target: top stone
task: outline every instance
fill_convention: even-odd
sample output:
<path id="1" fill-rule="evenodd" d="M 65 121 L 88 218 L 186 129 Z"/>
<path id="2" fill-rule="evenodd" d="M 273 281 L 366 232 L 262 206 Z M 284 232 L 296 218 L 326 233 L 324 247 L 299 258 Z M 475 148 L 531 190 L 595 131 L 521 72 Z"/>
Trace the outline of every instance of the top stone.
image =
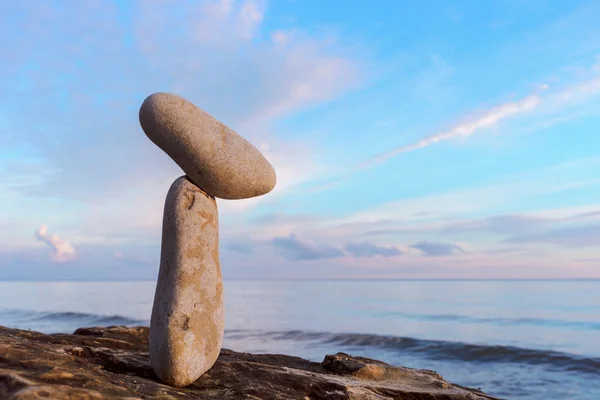
<path id="1" fill-rule="evenodd" d="M 276 175 L 272 166 L 256 148 L 241 136 L 187 100 L 177 95 L 166 93 L 154 93 L 146 98 L 140 109 L 139 116 L 141 127 L 150 140 L 163 150 L 179 165 L 194 184 L 212 196 L 224 199 L 241 199 L 254 197 L 266 194 L 274 188 L 276 181 Z"/>

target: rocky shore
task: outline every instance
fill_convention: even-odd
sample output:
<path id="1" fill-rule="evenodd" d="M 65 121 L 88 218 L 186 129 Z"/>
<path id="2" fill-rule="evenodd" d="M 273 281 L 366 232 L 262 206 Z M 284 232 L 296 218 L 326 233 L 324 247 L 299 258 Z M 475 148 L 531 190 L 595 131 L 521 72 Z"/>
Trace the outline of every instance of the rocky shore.
<path id="1" fill-rule="evenodd" d="M 32 399 L 79 400 L 96 399 L 236 399 L 312 400 L 323 399 L 383 400 L 396 399 L 427 400 L 496 399 L 480 391 L 449 383 L 433 371 L 396 367 L 379 361 L 343 354 L 327 355 L 321 363 L 311 362 L 300 358 L 282 355 L 240 353 L 223 349 L 213 367 L 187 388 L 174 388 L 158 382 L 150 364 L 148 352 L 148 327 L 134 327 L 80 328 L 72 334 L 45 334 L 0 326 L 0 399 L 28 400 Z"/>

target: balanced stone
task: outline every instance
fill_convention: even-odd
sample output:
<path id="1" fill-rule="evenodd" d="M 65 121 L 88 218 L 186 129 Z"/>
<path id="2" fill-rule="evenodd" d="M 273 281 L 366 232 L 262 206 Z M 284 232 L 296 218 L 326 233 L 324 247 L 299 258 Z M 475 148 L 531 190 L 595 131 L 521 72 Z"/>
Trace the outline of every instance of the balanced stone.
<path id="1" fill-rule="evenodd" d="M 215 363 L 221 348 L 224 331 L 224 314 L 222 278 L 219 259 L 217 206 L 214 198 L 188 180 L 185 175 L 174 182 L 168 192 L 164 209 L 160 266 L 151 319 L 149 349 L 151 364 L 158 377 L 167 384 L 178 387 L 185 386 L 195 381 Z"/>
<path id="2" fill-rule="evenodd" d="M 269 192 L 275 187 L 276 177 L 274 169 L 258 150 L 245 139 L 210 115 L 182 97 L 167 93 L 156 93 L 147 97 L 140 108 L 139 117 L 142 128 L 149 139 L 164 151 L 178 164 L 193 183 L 212 196 L 225 199 L 241 199 L 259 196 Z"/>

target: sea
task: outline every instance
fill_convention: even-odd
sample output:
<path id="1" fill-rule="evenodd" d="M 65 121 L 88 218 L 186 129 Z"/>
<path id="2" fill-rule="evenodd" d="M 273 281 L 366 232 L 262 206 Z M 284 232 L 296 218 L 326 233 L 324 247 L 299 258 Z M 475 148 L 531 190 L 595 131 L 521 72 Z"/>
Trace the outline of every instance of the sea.
<path id="1" fill-rule="evenodd" d="M 326 354 L 341 352 L 373 358 L 397 365 L 435 370 L 450 382 L 481 389 L 491 395 L 506 399 L 536 400 L 545 399 L 600 400 L 600 281 L 517 281 L 445 280 L 409 281 L 405 280 L 249 281 L 224 281 L 226 308 L 226 329 L 224 347 L 238 351 L 289 354 L 320 362 Z M 82 326 L 148 325 L 156 283 L 152 281 L 126 282 L 7 282 L 0 282 L 0 325 L 49 333 L 70 333 Z"/>

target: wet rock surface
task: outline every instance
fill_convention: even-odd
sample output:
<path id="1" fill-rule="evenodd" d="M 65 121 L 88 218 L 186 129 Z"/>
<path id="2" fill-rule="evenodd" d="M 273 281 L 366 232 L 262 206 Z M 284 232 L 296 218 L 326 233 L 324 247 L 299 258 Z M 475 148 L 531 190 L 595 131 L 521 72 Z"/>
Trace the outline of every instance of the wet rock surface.
<path id="1" fill-rule="evenodd" d="M 359 400 L 378 400 L 401 399 L 421 400 L 496 399 L 477 390 L 450 384 L 433 371 L 397 367 L 378 361 L 341 353 L 326 356 L 322 363 L 311 362 L 300 358 L 273 354 L 257 355 L 222 349 L 214 366 L 197 380 L 185 388 L 175 388 L 159 382 L 151 367 L 148 352 L 149 329 L 145 327 L 80 328 L 73 334 L 48 334 L 0 327 L 0 399 L 181 399 L 240 399 Z"/>

